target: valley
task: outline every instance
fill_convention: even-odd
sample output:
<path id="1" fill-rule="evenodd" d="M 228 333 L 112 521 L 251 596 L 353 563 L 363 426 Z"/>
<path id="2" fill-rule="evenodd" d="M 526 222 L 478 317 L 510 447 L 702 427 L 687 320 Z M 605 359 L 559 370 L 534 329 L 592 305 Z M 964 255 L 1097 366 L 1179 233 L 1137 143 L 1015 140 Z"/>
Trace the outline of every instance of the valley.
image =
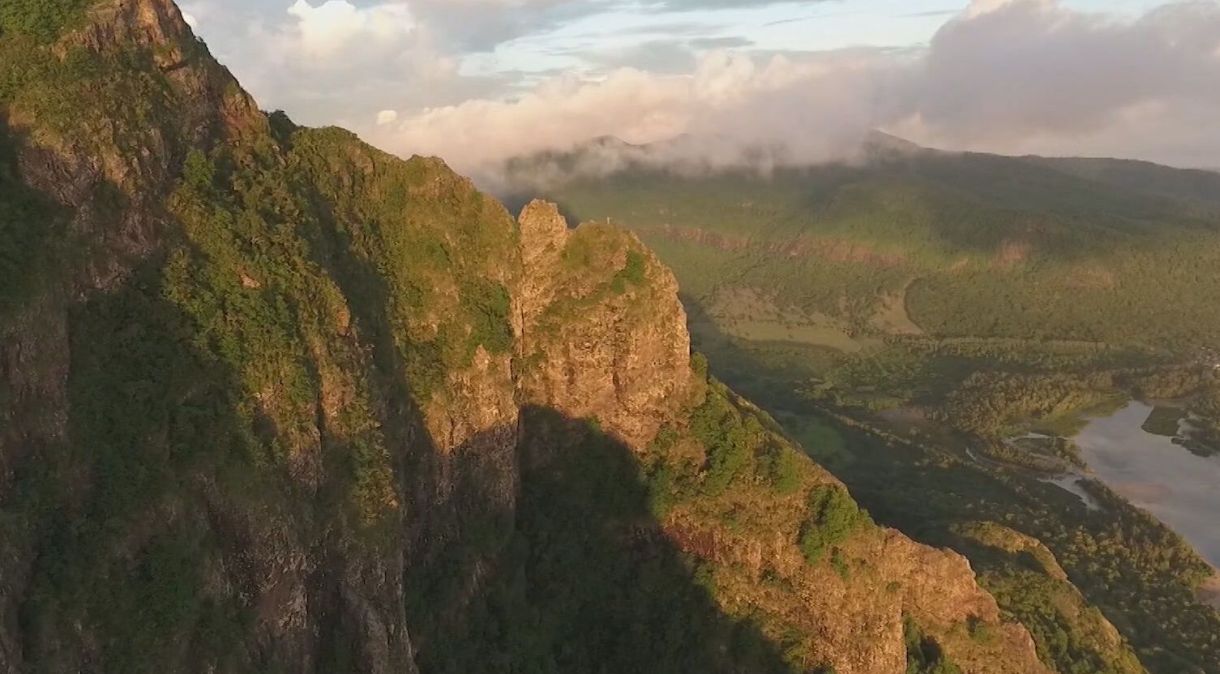
<path id="1" fill-rule="evenodd" d="M 1203 298 L 1217 296 L 1220 214 L 1210 192 L 1196 187 L 1215 178 L 1148 165 L 878 149 L 852 164 L 775 170 L 765 177 L 745 170 L 672 172 L 636 165 L 594 180 L 575 176 L 540 191 L 577 218 L 613 221 L 638 233 L 678 275 L 695 347 L 708 355 L 714 373 L 765 407 L 813 457 L 842 480 L 879 521 L 966 555 L 1007 612 L 1022 619 L 1060 671 L 1122 671 L 1115 651 L 1095 640 L 1099 632 L 1062 612 L 1063 593 L 1077 592 L 1116 626 L 1149 672 L 1220 671 L 1220 614 L 1207 604 L 1213 576 L 1214 460 L 1208 459 L 1220 422 L 1220 385 L 1209 358 L 1220 332 L 1220 316 Z M 1176 398 L 1196 429 L 1190 442 L 1177 444 L 1141 430 L 1152 409 L 1130 400 Z M 1044 547 L 1064 575 L 1029 576 L 1030 569 L 995 554 L 1023 539 Z M 1151 493 L 1143 483 L 1174 484 Z M 1150 423 L 1166 426 L 1164 411 Z M 1060 609 L 1034 609 L 1040 600 Z M 1184 471 L 1196 474 L 1179 488 Z"/>

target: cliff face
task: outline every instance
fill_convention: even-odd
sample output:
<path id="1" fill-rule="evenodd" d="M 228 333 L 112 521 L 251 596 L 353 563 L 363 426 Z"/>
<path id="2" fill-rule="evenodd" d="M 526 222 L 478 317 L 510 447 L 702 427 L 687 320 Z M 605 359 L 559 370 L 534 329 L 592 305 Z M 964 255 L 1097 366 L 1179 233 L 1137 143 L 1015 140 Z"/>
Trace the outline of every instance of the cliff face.
<path id="1" fill-rule="evenodd" d="M 526 367 L 521 371 L 521 389 L 528 403 L 551 408 L 574 418 L 595 419 L 608 431 L 633 447 L 646 447 L 663 423 L 674 418 L 690 389 L 690 343 L 674 277 L 633 235 L 605 226 L 589 223 L 571 232 L 553 204 L 534 202 L 526 206 L 520 218 L 524 281 L 520 292 L 521 350 Z"/>
<path id="2" fill-rule="evenodd" d="M 1041 672 L 1025 630 L 1004 622 L 962 559 L 870 524 L 831 477 L 811 463 L 761 414 L 692 367 L 684 316 L 672 275 L 632 235 L 593 223 L 570 230 L 551 204 L 532 203 L 517 220 L 436 159 L 393 159 L 337 129 L 299 129 L 281 115 L 265 116 L 197 41 L 169 0 L 105 0 L 88 5 L 50 41 L 7 28 L 0 32 L 0 120 L 4 120 L 0 176 L 0 465 L 0 671 L 592 671 L 803 671 L 832 664 L 840 674 L 907 671 L 913 629 L 929 667 L 944 659 L 972 672 Z"/>

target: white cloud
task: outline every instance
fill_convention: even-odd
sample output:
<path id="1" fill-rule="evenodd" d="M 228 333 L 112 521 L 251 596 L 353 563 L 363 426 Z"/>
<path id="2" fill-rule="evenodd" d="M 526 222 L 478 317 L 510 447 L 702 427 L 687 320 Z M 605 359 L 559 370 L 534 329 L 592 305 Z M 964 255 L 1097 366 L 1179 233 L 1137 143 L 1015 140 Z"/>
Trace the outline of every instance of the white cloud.
<path id="1" fill-rule="evenodd" d="M 359 129 L 370 125 L 378 111 L 419 106 L 426 99 L 443 94 L 457 78 L 458 62 L 437 48 L 428 26 L 419 21 L 408 3 L 396 0 L 356 4 L 347 0 L 285 0 L 273 15 L 246 5 L 231 13 L 224 7 L 230 0 L 195 0 L 189 6 L 192 14 L 198 14 L 207 28 L 206 33 L 223 36 L 214 47 L 219 58 L 233 68 L 237 77 L 265 107 L 286 109 L 301 122 L 314 125 L 338 124 Z M 454 91 L 453 96 L 467 96 L 470 92 Z"/>
<path id="2" fill-rule="evenodd" d="M 373 140 L 392 150 L 405 153 L 438 154 L 457 166 L 470 170 L 485 162 L 546 148 L 567 147 L 596 136 L 614 135 L 630 142 L 649 142 L 678 134 L 687 128 L 691 81 L 687 78 L 667 78 L 625 68 L 600 81 L 584 81 L 572 76 L 553 79 L 514 101 L 472 100 L 456 105 L 429 109 L 405 119 L 398 126 L 373 134 Z"/>
<path id="3" fill-rule="evenodd" d="M 513 154 L 568 147 L 605 134 L 645 143 L 687 134 L 684 153 L 697 146 L 718 162 L 742 156 L 744 148 L 766 146 L 793 160 L 814 160 L 842 154 L 872 128 L 883 128 L 916 141 L 943 147 L 1007 152 L 1109 154 L 1186 164 L 1220 165 L 1220 5 L 1220 0 L 1185 0 L 1140 15 L 1075 12 L 1058 0 L 973 0 L 923 47 L 786 53 L 776 57 L 747 42 L 735 51 L 707 52 L 693 46 L 676 15 L 604 14 L 628 0 L 186 0 L 186 8 L 204 29 L 218 55 L 267 108 L 284 108 L 304 124 L 344 124 L 397 153 L 439 154 L 467 172 Z M 627 26 L 637 33 L 641 25 L 663 26 L 682 35 L 644 51 L 607 49 Z M 558 25 L 600 26 L 597 34 L 578 31 L 560 40 Z M 717 25 L 721 35 L 734 35 L 734 26 Z"/>
<path id="4" fill-rule="evenodd" d="M 1208 0 L 1175 3 L 1130 20 L 1069 10 L 1054 0 L 977 0 L 940 30 L 925 49 L 900 51 L 866 50 L 798 54 L 769 58 L 722 52 L 705 55 L 688 75 L 662 75 L 624 68 L 598 80 L 560 77 L 512 100 L 478 99 L 404 115 L 399 123 L 380 127 L 371 139 L 398 153 L 438 154 L 468 172 L 516 154 L 568 147 L 597 136 L 614 135 L 630 142 L 652 142 L 688 133 L 714 158 L 740 157 L 747 148 L 774 147 L 782 159 L 813 161 L 849 152 L 871 128 L 884 128 L 934 146 L 995 151 L 1133 156 L 1186 164 L 1220 164 L 1220 58 L 1220 3 Z"/>
<path id="5" fill-rule="evenodd" d="M 286 12 L 297 19 L 297 24 L 281 35 L 299 54 L 318 59 L 331 58 L 354 47 L 357 41 L 393 45 L 410 38 L 415 23 L 407 4 L 383 4 L 360 10 L 345 0 L 327 0 L 315 8 L 308 0 L 297 0 Z"/>
<path id="6" fill-rule="evenodd" d="M 1037 6 L 1041 8 L 1053 8 L 1055 0 L 972 0 L 963 15 L 968 18 L 975 18 L 985 14 L 1003 10 L 1015 5 L 1030 5 Z"/>
<path id="7" fill-rule="evenodd" d="M 1205 1 L 1173 3 L 1133 21 L 1117 21 L 1100 15 L 1072 12 L 1051 1 L 1010 0 L 986 13 L 953 20 L 938 33 L 911 79 L 910 115 L 901 124 L 911 134 L 943 144 L 1010 151 L 1132 153 L 1138 151 L 1154 158 L 1172 160 L 1179 151 L 1171 148 L 1161 157 L 1147 144 L 1176 123 L 1206 110 L 1220 118 L 1220 60 L 1212 54 L 1220 44 L 1220 3 Z M 1178 131 L 1194 134 L 1200 144 L 1220 151 L 1220 125 L 1202 124 Z"/>

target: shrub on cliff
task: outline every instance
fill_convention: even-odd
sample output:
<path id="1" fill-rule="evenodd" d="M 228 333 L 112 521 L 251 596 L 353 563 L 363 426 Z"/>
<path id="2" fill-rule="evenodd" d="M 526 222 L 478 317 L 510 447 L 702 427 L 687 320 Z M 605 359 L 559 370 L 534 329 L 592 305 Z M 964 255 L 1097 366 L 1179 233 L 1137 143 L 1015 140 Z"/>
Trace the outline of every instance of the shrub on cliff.
<path id="1" fill-rule="evenodd" d="M 827 550 L 847 539 L 858 527 L 871 521 L 868 514 L 862 511 L 843 488 L 833 485 L 823 485 L 812 490 L 809 496 L 810 515 L 800 530 L 799 545 L 806 559 L 812 565 L 821 560 Z"/>

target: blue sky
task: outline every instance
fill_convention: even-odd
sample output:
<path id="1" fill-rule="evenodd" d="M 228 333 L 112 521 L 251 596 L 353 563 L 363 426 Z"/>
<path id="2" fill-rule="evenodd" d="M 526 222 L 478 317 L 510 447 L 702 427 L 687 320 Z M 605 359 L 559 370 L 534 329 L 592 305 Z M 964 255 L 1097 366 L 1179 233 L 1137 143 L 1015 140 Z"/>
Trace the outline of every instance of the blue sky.
<path id="1" fill-rule="evenodd" d="M 680 12 L 659 12 L 619 7 L 575 21 L 542 35 L 530 35 L 509 43 L 496 52 L 502 64 L 510 66 L 544 66 L 550 64 L 538 54 L 553 47 L 622 48 L 642 36 L 663 37 L 670 26 L 686 24 L 706 26 L 705 36 L 748 40 L 756 49 L 785 50 L 823 50 L 859 46 L 898 47 L 925 44 L 943 24 L 968 6 L 969 2 L 944 0 L 825 0 L 817 2 L 779 2 L 754 6 L 718 9 L 698 8 Z M 1162 4 L 1156 0 L 1071 0 L 1063 5 L 1086 11 L 1132 16 Z"/>
<path id="2" fill-rule="evenodd" d="M 867 128 L 881 128 L 942 147 L 1053 154 L 1115 154 L 1183 164 L 1220 164 L 1220 137 L 1210 116 L 1220 114 L 1220 95 L 1206 91 L 1209 78 L 1220 77 L 1220 0 L 592 0 L 183 0 L 183 9 L 210 46 L 267 108 L 282 108 L 306 124 L 343 124 L 392 152 L 434 153 L 468 169 L 517 153 L 567 147 L 604 134 L 644 143 L 694 133 L 750 145 L 784 142 L 802 159 L 817 160 L 841 152 Z"/>

